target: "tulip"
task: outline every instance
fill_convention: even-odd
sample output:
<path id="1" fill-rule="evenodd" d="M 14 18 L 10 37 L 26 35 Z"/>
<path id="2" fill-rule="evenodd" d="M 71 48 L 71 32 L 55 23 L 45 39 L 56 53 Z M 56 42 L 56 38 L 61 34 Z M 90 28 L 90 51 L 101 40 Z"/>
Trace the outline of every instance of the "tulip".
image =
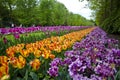
<path id="1" fill-rule="evenodd" d="M 15 33 L 14 35 L 15 39 L 19 39 L 20 38 L 20 34 L 19 33 Z"/>
<path id="2" fill-rule="evenodd" d="M 23 57 L 28 57 L 29 55 L 29 50 L 21 50 L 21 52 L 20 52 Z"/>
<path id="3" fill-rule="evenodd" d="M 17 63 L 17 68 L 20 69 L 21 69 L 25 66 L 26 62 L 25 58 L 24 57 L 20 55 L 18 58 Z"/>
<path id="4" fill-rule="evenodd" d="M 30 62 L 30 64 L 33 70 L 35 70 L 35 71 L 39 69 L 41 63 L 40 63 L 39 59 L 34 59 L 34 60 Z"/>
<path id="5" fill-rule="evenodd" d="M 41 56 L 42 52 L 40 50 L 36 50 L 35 52 L 34 50 L 34 54 L 36 58 L 39 58 Z"/>
<path id="6" fill-rule="evenodd" d="M 49 56 L 52 60 L 53 58 L 54 60 L 55 56 L 54 54 L 50 54 Z"/>
<path id="7" fill-rule="evenodd" d="M 5 56 L 0 56 L 0 78 L 2 78 L 3 76 L 8 74 L 9 72 L 8 62 L 8 58 Z M 2 79 L 0 79 L 0 80 L 1 80 Z"/>
<path id="8" fill-rule="evenodd" d="M 10 65 L 11 63 L 13 67 L 16 68 L 17 68 L 17 61 L 18 61 L 17 57 L 11 57 L 10 60 Z"/>
<path id="9" fill-rule="evenodd" d="M 10 76 L 11 75 L 6 74 L 8 75 L 4 75 L 0 80 L 8 80 Z"/>

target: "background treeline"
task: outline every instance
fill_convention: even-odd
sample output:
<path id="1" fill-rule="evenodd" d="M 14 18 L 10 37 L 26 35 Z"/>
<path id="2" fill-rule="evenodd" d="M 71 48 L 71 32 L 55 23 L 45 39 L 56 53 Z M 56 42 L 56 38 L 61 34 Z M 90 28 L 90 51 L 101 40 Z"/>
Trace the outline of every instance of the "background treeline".
<path id="1" fill-rule="evenodd" d="M 82 16 L 77 14 L 74 14 L 68 11 L 66 7 L 61 3 L 56 1 L 57 0 L 0 0 L 0 27 L 4 27 L 9 26 L 13 23 L 17 25 L 20 25 L 21 24 L 25 26 L 30 26 L 34 24 L 35 25 L 47 26 L 60 25 L 82 26 L 82 25 L 84 26 L 93 25 L 93 22 L 90 20 L 88 20 Z"/>
<path id="2" fill-rule="evenodd" d="M 88 0 L 90 4 L 89 5 L 90 7 L 93 11 L 93 17 L 94 17 L 97 24 L 99 25 L 108 32 L 111 33 L 115 33 L 116 34 L 120 33 L 120 0 Z"/>

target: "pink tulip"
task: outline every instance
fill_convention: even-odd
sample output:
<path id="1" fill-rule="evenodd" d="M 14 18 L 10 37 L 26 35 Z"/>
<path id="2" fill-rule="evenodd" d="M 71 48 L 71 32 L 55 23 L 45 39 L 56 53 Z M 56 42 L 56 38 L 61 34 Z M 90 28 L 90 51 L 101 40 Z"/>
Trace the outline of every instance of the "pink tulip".
<path id="1" fill-rule="evenodd" d="M 7 41 L 7 40 L 4 36 L 3 41 L 6 45 Z"/>
<path id="2" fill-rule="evenodd" d="M 20 34 L 19 33 L 15 33 L 14 35 L 15 39 L 19 39 L 20 38 Z"/>

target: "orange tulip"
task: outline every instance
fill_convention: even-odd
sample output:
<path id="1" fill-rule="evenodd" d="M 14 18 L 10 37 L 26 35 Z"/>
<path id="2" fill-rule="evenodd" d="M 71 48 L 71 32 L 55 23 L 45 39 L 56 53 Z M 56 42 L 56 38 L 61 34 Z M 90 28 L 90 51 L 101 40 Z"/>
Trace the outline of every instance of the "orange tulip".
<path id="1" fill-rule="evenodd" d="M 19 52 L 23 55 L 21 56 L 28 57 L 30 53 L 32 53 L 37 57 L 35 58 L 40 58 L 38 57 L 42 56 L 46 59 L 50 58 L 50 54 L 51 52 L 49 54 L 49 50 L 52 51 L 55 51 L 59 53 L 63 50 L 65 50 L 69 48 L 77 41 L 79 41 L 86 35 L 94 29 L 96 28 L 87 28 L 89 29 L 79 30 L 81 31 L 72 32 L 62 36 L 58 36 L 54 37 L 53 36 L 49 38 L 44 39 L 40 41 L 36 41 L 35 43 L 25 44 L 27 45 L 23 44 L 19 44 L 16 46 L 10 47 L 7 49 L 6 50 L 7 55 L 10 57 L 14 57 L 14 54 L 17 52 Z M 22 48 L 26 47 L 25 48 L 25 49 Z"/>
<path id="2" fill-rule="evenodd" d="M 9 73 L 8 61 L 8 57 L 4 56 L 0 56 L 0 78 Z"/>
<path id="3" fill-rule="evenodd" d="M 34 53 L 35 57 L 38 58 L 41 56 L 42 52 L 39 50 L 35 50 Z"/>
<path id="4" fill-rule="evenodd" d="M 0 80 L 8 80 L 10 76 L 11 75 L 6 74 L 8 75 L 4 75 Z"/>
<path id="5" fill-rule="evenodd" d="M 21 69 L 25 66 L 26 62 L 25 57 L 24 59 L 21 55 L 18 57 L 17 64 L 17 68 Z"/>
<path id="6" fill-rule="evenodd" d="M 55 57 L 55 55 L 53 54 L 51 54 L 49 55 L 51 59 L 54 59 Z"/>
<path id="7" fill-rule="evenodd" d="M 42 56 L 46 59 L 48 59 L 51 53 L 51 51 L 49 50 L 47 50 L 43 52 Z"/>
<path id="8" fill-rule="evenodd" d="M 33 70 L 38 70 L 40 66 L 41 63 L 40 63 L 39 59 L 34 59 L 34 60 L 30 62 L 30 64 Z"/>
<path id="9" fill-rule="evenodd" d="M 11 63 L 13 67 L 16 68 L 17 68 L 17 57 L 11 57 L 10 60 L 10 65 Z"/>
<path id="10" fill-rule="evenodd" d="M 20 52 L 22 56 L 27 57 L 29 56 L 29 50 L 21 50 L 21 52 Z"/>

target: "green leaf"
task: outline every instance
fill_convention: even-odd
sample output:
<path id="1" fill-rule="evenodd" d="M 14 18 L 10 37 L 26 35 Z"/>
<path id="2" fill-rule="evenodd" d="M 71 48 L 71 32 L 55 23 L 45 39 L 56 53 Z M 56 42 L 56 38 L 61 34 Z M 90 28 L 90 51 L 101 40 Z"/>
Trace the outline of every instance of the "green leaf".
<path id="1" fill-rule="evenodd" d="M 120 80 L 120 70 L 119 70 L 116 75 L 115 78 L 115 80 Z"/>
<path id="2" fill-rule="evenodd" d="M 22 80 L 22 78 L 17 77 L 16 80 Z"/>
<path id="3" fill-rule="evenodd" d="M 27 80 L 28 80 L 28 71 L 27 69 L 25 75 L 24 79 Z"/>
<path id="4" fill-rule="evenodd" d="M 31 76 L 33 80 L 39 80 L 38 75 L 36 73 L 32 72 L 30 72 L 30 76 Z"/>

